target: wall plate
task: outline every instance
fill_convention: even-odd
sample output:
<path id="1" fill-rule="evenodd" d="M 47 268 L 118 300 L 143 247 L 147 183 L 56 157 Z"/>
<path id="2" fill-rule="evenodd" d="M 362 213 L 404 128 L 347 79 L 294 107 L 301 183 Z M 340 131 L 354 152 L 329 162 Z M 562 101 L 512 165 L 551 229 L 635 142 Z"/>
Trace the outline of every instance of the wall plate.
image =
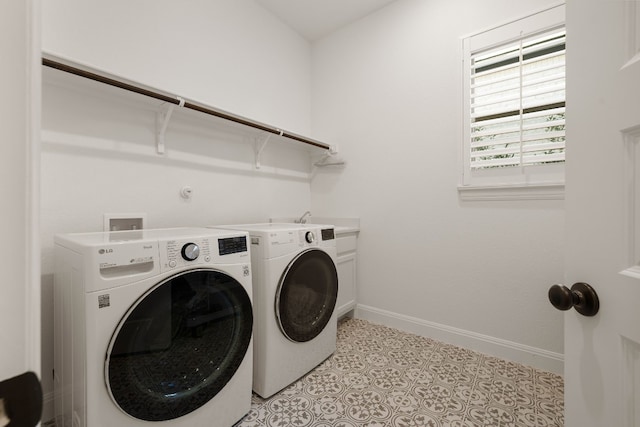
<path id="1" fill-rule="evenodd" d="M 103 231 L 139 230 L 140 230 L 145 228 L 146 220 L 146 213 L 105 213 L 104 216 Z"/>

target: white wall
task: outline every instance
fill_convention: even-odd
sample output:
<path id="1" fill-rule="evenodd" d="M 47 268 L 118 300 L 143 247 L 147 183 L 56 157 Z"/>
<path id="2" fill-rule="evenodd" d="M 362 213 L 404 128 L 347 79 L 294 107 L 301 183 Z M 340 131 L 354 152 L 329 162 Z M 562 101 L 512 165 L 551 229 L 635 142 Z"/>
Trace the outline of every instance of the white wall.
<path id="1" fill-rule="evenodd" d="M 163 0 L 112 1 L 90 0 L 48 0 L 43 3 L 43 51 L 68 58 L 172 93 L 300 134 L 308 134 L 310 125 L 309 43 L 252 0 L 190 0 L 186 2 Z"/>
<path id="2" fill-rule="evenodd" d="M 323 170 L 312 182 L 312 212 L 320 216 L 339 215 L 362 218 L 358 250 L 358 300 L 363 315 L 459 343 L 560 371 L 563 348 L 563 317 L 546 301 L 549 285 L 563 281 L 564 210 L 562 201 L 526 201 L 462 202 L 458 196 L 457 152 L 462 132 L 461 81 L 461 37 L 519 17 L 548 5 L 548 0 L 509 1 L 402 0 L 314 44 L 313 57 L 312 125 L 315 138 L 337 142 L 348 165 L 343 171 Z"/>
<path id="3" fill-rule="evenodd" d="M 53 347 L 52 317 L 53 237 L 55 233 L 102 231 L 104 213 L 147 213 L 147 228 L 267 221 L 270 216 L 292 216 L 310 209 L 310 150 L 299 144 L 282 142 L 273 136 L 263 153 L 261 170 L 254 168 L 254 142 L 265 136 L 194 112 L 175 110 L 166 133 L 166 155 L 155 153 L 155 111 L 161 109 L 137 97 L 45 67 L 43 88 L 41 213 L 43 318 L 43 385 L 45 393 L 45 420 L 51 418 Z M 192 1 L 189 6 L 171 1 L 101 1 L 49 0 L 43 4 L 43 50 L 170 92 L 301 134 L 309 134 L 310 110 L 310 44 L 249 0 Z M 179 195 L 184 185 L 192 186 L 193 198 L 186 200 Z"/>

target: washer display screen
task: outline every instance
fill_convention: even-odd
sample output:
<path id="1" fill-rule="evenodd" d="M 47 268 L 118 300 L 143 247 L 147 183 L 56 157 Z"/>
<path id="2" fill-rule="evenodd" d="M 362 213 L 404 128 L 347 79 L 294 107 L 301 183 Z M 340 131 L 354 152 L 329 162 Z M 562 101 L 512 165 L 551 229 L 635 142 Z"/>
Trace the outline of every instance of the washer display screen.
<path id="1" fill-rule="evenodd" d="M 140 298 L 120 323 L 111 341 L 105 364 L 105 375 L 109 391 L 114 401 L 123 411 L 136 418 L 149 421 L 160 421 L 174 419 L 191 412 L 204 405 L 220 391 L 234 375 L 243 360 L 251 340 L 253 318 L 250 298 L 241 284 L 231 277 L 217 270 L 203 269 L 181 273 L 161 283 Z"/>
<path id="2" fill-rule="evenodd" d="M 296 342 L 305 342 L 311 340 L 321 333 L 329 321 L 336 304 L 338 289 L 338 279 L 337 272 L 334 262 L 328 254 L 320 250 L 311 249 L 298 255 L 289 265 L 282 276 L 276 297 L 276 315 L 281 329 L 287 338 Z"/>

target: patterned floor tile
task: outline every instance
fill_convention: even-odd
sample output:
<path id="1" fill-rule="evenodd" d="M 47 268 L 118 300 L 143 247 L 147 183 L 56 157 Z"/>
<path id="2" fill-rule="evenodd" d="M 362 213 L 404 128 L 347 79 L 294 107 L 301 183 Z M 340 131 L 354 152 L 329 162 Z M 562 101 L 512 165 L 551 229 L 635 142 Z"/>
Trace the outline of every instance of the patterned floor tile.
<path id="1" fill-rule="evenodd" d="M 263 399 L 254 394 L 250 413 L 235 427 L 388 427 L 562 427 L 564 423 L 563 378 L 557 375 L 507 361 L 358 319 L 345 319 L 339 323 L 337 349 L 332 356 L 304 377 L 269 399 Z"/>

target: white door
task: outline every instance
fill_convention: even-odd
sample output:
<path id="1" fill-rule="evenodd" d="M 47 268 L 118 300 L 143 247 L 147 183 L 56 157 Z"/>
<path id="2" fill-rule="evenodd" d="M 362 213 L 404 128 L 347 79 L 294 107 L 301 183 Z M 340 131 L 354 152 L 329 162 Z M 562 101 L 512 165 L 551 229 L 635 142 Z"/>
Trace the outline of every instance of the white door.
<path id="1" fill-rule="evenodd" d="M 615 0 L 567 0 L 567 142 L 566 207 L 567 222 L 566 279 L 568 286 L 576 282 L 587 282 L 598 292 L 600 300 L 600 312 L 594 317 L 583 317 L 574 310 L 567 311 L 565 318 L 565 427 L 640 427 L 640 2 Z"/>
<path id="2" fill-rule="evenodd" d="M 37 170 L 39 151 L 38 145 L 40 128 L 40 76 L 39 8 L 36 0 L 23 1 L 4 1 L 0 3 L 0 91 L 2 98 L 0 105 L 0 219 L 0 267 L 2 271 L 2 282 L 0 286 L 0 382 L 31 370 L 39 375 L 40 367 L 40 257 L 38 243 L 38 214 L 37 191 L 39 175 Z"/>

